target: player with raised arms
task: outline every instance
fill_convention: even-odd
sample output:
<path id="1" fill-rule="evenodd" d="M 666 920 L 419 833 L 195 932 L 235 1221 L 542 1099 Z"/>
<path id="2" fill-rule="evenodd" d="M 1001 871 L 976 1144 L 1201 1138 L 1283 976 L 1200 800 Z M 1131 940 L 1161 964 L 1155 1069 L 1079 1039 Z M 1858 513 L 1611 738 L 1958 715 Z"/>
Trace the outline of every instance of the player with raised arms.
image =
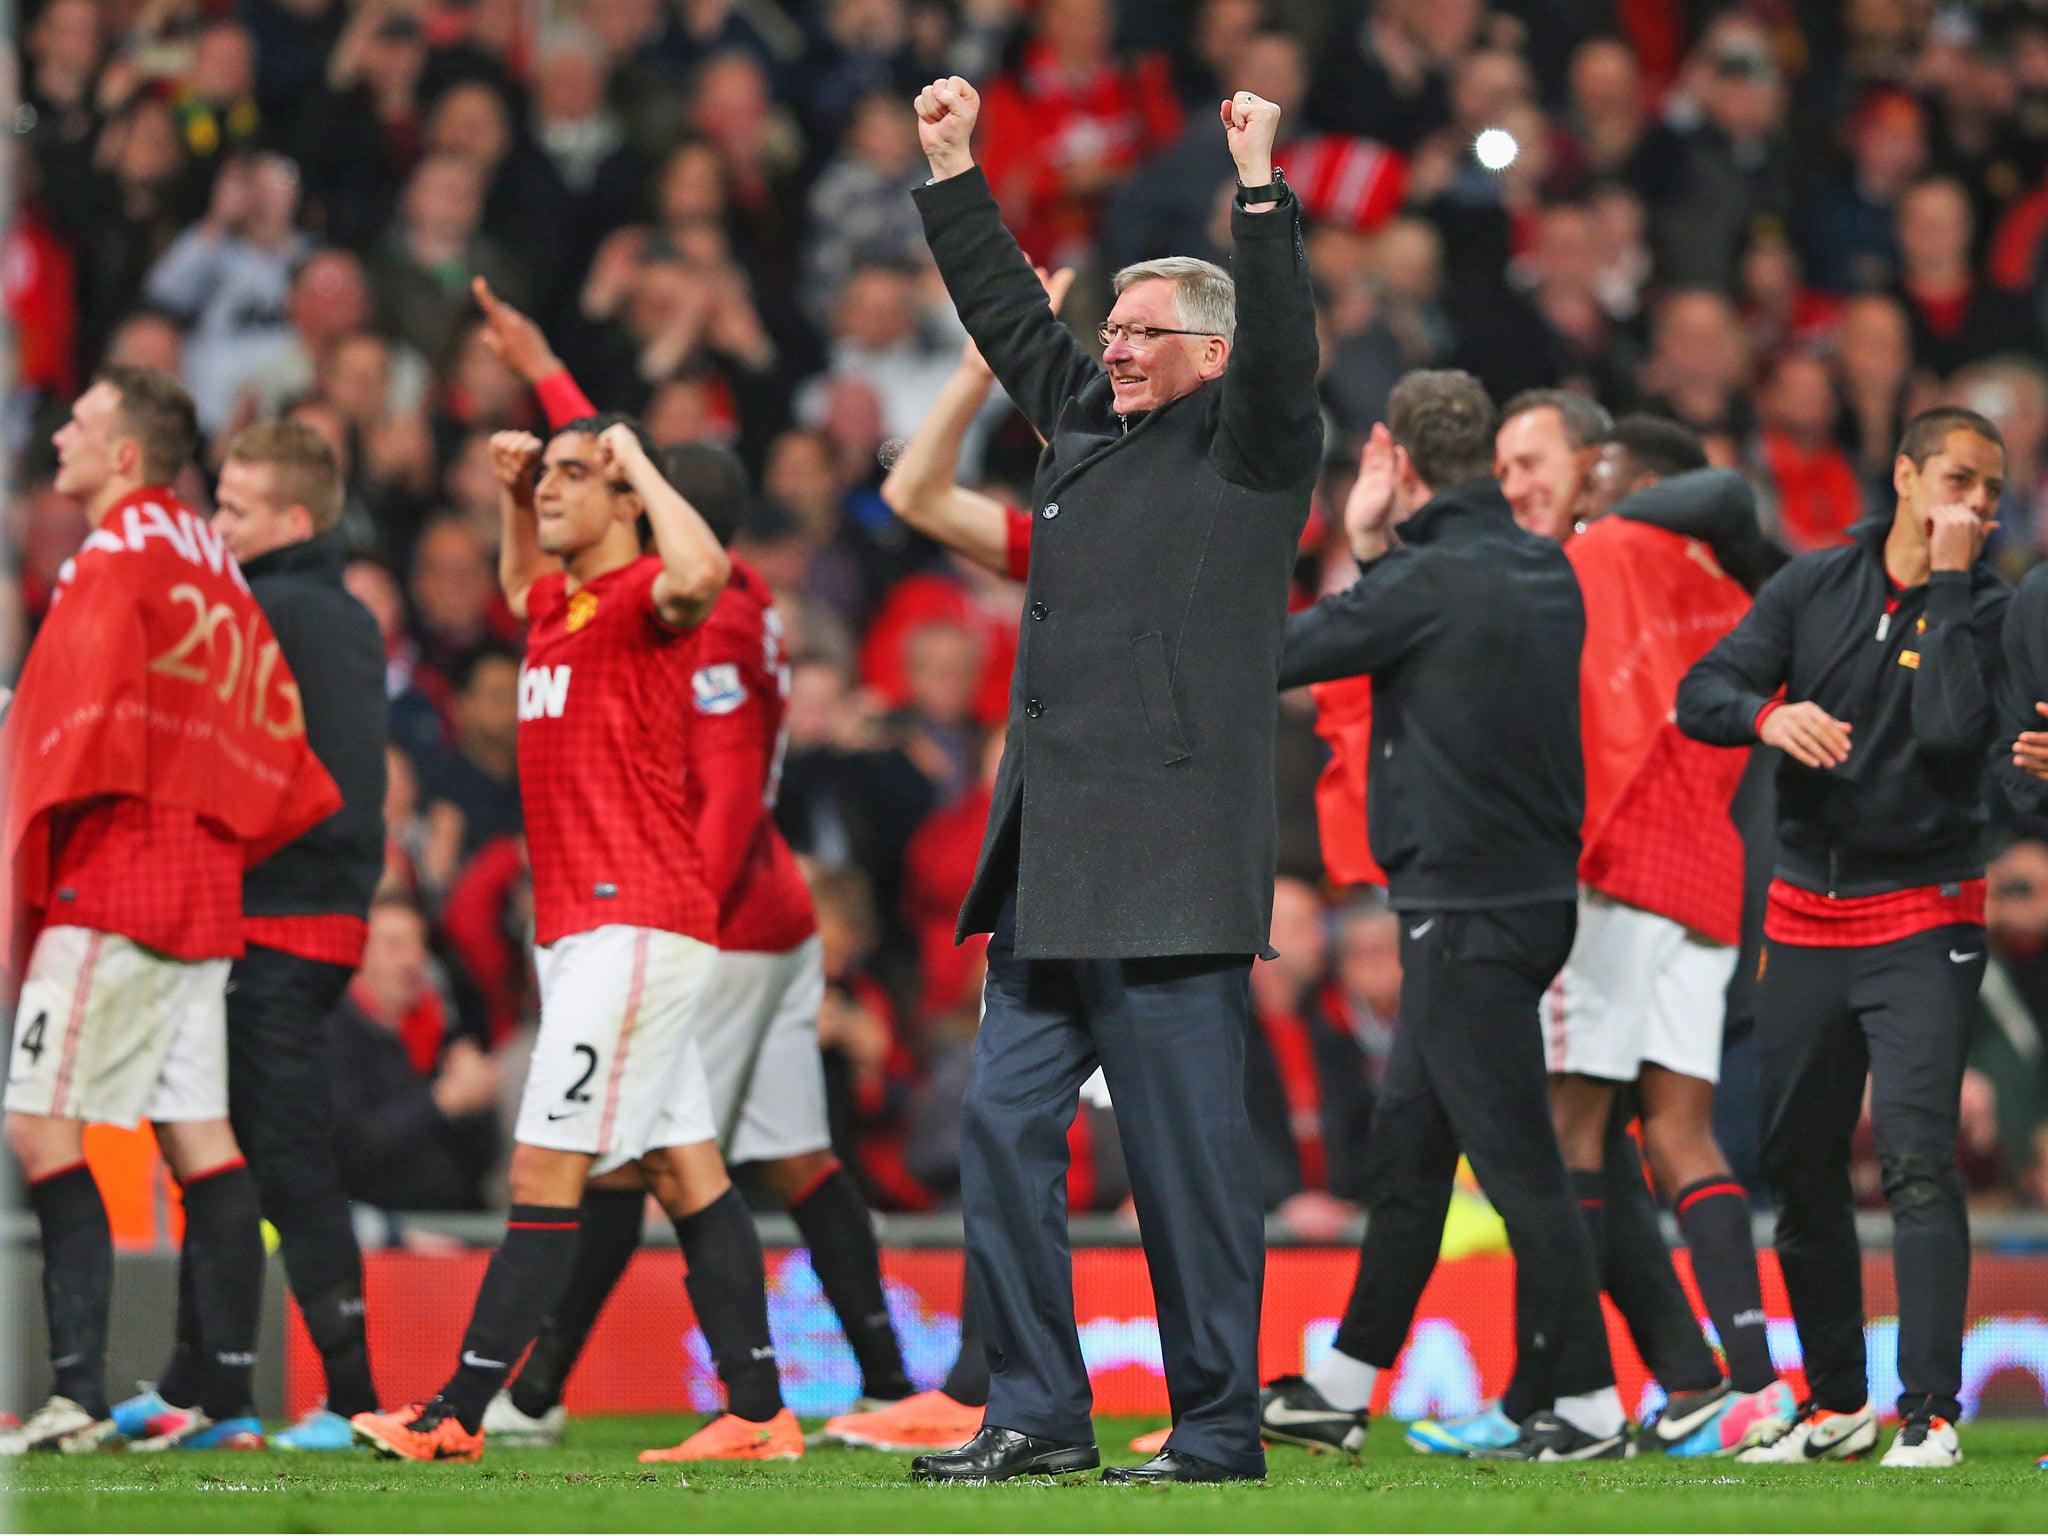
<path id="1" fill-rule="evenodd" d="M 490 446 L 501 489 L 500 579 L 510 605 L 530 625 L 519 687 L 519 773 L 533 884 L 541 1020 L 516 1130 L 507 1231 L 480 1288 L 455 1372 L 431 1403 L 354 1417 L 356 1436 L 386 1455 L 418 1460 L 474 1460 L 482 1454 L 484 1411 L 538 1331 L 574 1262 L 586 1180 L 637 1159 L 680 1210 L 688 1290 L 743 1436 L 776 1454 L 801 1454 L 801 1432 L 783 1404 L 767 1326 L 764 1267 L 757 1231 L 720 1158 L 702 1057 L 692 1028 L 715 958 L 718 921 L 685 791 L 694 631 L 709 617 L 732 569 L 716 535 L 660 474 L 636 425 L 607 414 L 570 422 L 545 445 L 527 432 L 499 432 Z M 655 553 L 643 555 L 638 523 L 647 517 Z"/>

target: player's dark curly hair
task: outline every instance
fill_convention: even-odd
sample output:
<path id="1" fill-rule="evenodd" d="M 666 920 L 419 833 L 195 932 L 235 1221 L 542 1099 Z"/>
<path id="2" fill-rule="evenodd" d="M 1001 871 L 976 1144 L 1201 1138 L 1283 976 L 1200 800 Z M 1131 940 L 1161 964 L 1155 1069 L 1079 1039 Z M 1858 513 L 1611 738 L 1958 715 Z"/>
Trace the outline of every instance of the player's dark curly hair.
<path id="1" fill-rule="evenodd" d="M 550 434 L 549 442 L 571 433 L 598 437 L 614 425 L 623 425 L 631 431 L 650 460 L 657 460 L 657 452 L 643 425 L 635 417 L 619 412 L 600 412 L 570 420 Z"/>

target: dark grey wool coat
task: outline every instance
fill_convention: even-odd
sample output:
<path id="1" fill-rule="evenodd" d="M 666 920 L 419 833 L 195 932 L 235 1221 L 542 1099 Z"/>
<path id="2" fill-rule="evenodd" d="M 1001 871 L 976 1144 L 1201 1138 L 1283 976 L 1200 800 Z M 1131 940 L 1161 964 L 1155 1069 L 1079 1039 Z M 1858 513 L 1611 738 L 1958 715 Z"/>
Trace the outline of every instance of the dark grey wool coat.
<path id="1" fill-rule="evenodd" d="M 1296 199 L 1260 214 L 1232 211 L 1238 330 L 1225 375 L 1162 408 L 1125 419 L 1114 413 L 1108 375 L 1051 315 L 1039 283 L 1005 225 L 979 169 L 917 191 L 928 241 L 961 318 L 1014 402 L 1048 442 L 1034 478 L 1031 568 L 1011 696 L 1009 733 L 976 878 L 958 921 L 959 936 L 990 930 L 1014 882 L 1019 958 L 1112 958 L 1255 953 L 1267 945 L 1275 861 L 1274 708 L 1291 568 L 1321 456 L 1313 305 Z"/>

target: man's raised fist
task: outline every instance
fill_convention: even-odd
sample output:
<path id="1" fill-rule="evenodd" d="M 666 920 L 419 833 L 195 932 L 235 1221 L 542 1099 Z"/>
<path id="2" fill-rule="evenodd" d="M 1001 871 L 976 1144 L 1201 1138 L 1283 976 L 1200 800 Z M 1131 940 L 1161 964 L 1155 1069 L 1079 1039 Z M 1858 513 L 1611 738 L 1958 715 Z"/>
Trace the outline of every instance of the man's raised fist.
<path id="1" fill-rule="evenodd" d="M 919 93 L 914 104 L 918 120 L 919 139 L 935 178 L 942 180 L 970 169 L 973 165 L 969 144 L 980 106 L 978 94 L 964 78 L 954 76 L 936 80 Z"/>
<path id="2" fill-rule="evenodd" d="M 1248 187 L 1270 184 L 1272 168 L 1271 154 L 1276 139 L 1281 109 L 1275 104 L 1246 91 L 1241 91 L 1221 103 L 1221 115 L 1229 147 L 1242 183 Z"/>

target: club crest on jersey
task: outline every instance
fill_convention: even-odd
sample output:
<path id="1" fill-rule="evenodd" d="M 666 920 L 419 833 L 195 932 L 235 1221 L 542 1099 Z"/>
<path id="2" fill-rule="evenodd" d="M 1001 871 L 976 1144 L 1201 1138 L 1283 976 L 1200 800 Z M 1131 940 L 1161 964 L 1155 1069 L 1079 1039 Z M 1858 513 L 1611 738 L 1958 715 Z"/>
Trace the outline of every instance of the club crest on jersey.
<path id="1" fill-rule="evenodd" d="M 587 625 L 596 615 L 600 601 L 596 594 L 586 588 L 578 591 L 569 599 L 565 617 L 565 627 L 568 633 L 575 633 Z"/>
<path id="2" fill-rule="evenodd" d="M 519 677 L 518 718 L 522 722 L 544 718 L 557 719 L 563 715 L 571 679 L 571 668 L 567 665 L 551 666 L 522 666 Z"/>
<path id="3" fill-rule="evenodd" d="M 732 713 L 745 701 L 745 690 L 736 664 L 720 663 L 699 668 L 693 675 L 692 688 L 695 707 L 701 713 L 714 716 Z"/>

